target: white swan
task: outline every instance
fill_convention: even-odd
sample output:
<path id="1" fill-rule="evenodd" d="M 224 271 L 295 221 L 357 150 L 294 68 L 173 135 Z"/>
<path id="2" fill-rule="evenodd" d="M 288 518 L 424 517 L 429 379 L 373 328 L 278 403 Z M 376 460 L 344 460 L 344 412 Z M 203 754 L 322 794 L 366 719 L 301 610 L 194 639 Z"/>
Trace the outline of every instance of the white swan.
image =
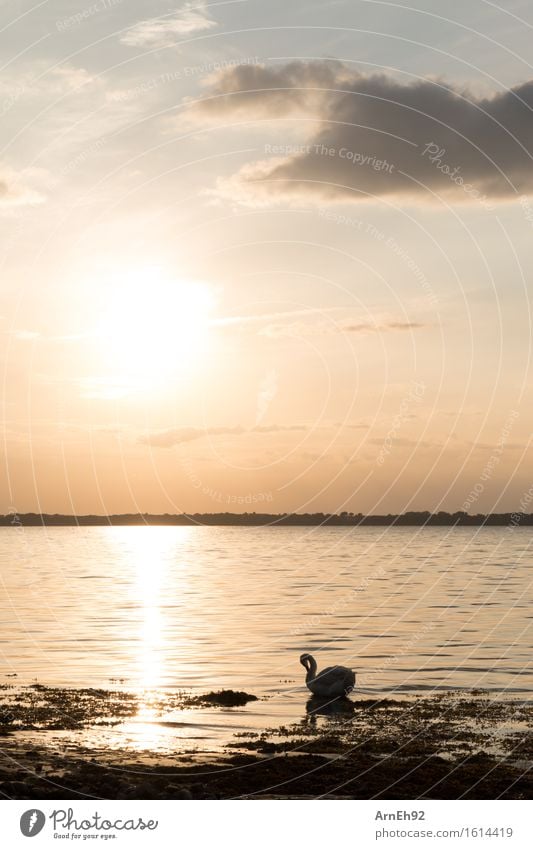
<path id="1" fill-rule="evenodd" d="M 328 667 L 317 674 L 317 663 L 313 656 L 307 653 L 303 653 L 300 658 L 300 662 L 306 670 L 306 684 L 308 688 L 314 695 L 326 698 L 336 698 L 345 696 L 352 691 L 355 685 L 355 672 L 347 667 L 341 666 Z"/>

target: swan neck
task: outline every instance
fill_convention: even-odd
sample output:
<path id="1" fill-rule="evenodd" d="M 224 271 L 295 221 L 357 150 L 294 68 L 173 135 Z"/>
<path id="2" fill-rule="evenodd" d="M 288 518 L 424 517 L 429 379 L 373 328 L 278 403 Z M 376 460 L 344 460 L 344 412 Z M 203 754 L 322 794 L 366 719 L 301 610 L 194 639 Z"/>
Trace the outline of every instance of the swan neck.
<path id="1" fill-rule="evenodd" d="M 312 681 L 315 678 L 317 670 L 317 664 L 315 659 L 311 656 L 309 659 L 309 668 L 307 672 L 306 678 L 306 682 Z"/>

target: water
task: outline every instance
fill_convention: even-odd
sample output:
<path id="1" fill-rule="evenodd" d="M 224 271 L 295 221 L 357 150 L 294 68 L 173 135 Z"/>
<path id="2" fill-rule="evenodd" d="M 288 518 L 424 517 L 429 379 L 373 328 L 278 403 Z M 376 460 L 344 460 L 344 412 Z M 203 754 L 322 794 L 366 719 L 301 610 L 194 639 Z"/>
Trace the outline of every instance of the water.
<path id="1" fill-rule="evenodd" d="M 304 708 L 306 696 L 299 656 L 305 650 L 316 655 L 320 666 L 338 663 L 356 668 L 359 692 L 397 695 L 451 689 L 483 689 L 495 695 L 525 698 L 531 690 L 532 618 L 530 567 L 531 533 L 529 529 L 473 528 L 359 528 L 96 527 L 92 528 L 8 528 L 0 530 L 2 577 L 0 603 L 2 675 L 16 674 L 18 682 L 108 688 L 123 678 L 122 686 L 144 690 L 174 688 L 205 692 L 226 687 L 269 698 L 240 713 L 283 720 Z"/>
<path id="2" fill-rule="evenodd" d="M 475 687 L 519 693 L 531 688 L 532 618 L 530 567 L 531 533 L 527 530 L 471 529 L 127 527 L 127 528 L 0 529 L 2 572 L 0 615 L 4 672 L 45 683 L 100 686 L 119 677 L 134 686 L 198 688 L 230 687 L 266 693 L 279 690 L 287 678 L 299 682 L 303 673 L 297 658 L 304 649 L 317 655 L 321 664 L 339 662 L 359 670 L 359 683 L 384 691 Z"/>

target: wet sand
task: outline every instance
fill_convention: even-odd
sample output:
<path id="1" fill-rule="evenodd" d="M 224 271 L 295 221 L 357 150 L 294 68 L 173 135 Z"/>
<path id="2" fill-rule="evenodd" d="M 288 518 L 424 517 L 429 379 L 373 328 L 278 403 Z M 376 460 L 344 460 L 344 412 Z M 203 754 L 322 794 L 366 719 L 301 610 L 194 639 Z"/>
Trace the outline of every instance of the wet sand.
<path id="1" fill-rule="evenodd" d="M 0 688 L 0 793 L 5 798 L 30 799 L 119 799 L 340 798 L 531 799 L 533 787 L 531 772 L 533 758 L 532 707 L 524 702 L 489 699 L 479 691 L 406 699 L 353 698 L 328 705 L 310 698 L 303 719 L 290 725 L 231 734 L 221 748 L 195 748 L 186 737 L 163 748 L 150 747 L 148 737 L 144 749 L 121 746 L 120 732 L 146 709 L 146 696 L 124 691 L 4 686 Z M 253 695 L 226 691 L 198 696 L 181 692 L 167 693 L 151 700 L 150 722 L 156 733 L 160 727 L 181 725 L 167 720 L 185 711 L 210 709 L 222 721 L 231 711 L 243 710 Z"/>

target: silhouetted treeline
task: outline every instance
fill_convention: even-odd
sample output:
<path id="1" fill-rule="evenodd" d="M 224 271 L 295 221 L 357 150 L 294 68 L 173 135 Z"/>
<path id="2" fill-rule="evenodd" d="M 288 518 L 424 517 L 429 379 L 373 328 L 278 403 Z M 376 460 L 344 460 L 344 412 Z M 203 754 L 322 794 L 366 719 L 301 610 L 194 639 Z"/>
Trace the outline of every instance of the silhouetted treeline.
<path id="1" fill-rule="evenodd" d="M 533 514 L 515 513 L 480 514 L 470 515 L 462 511 L 452 513 L 423 511 L 400 514 L 367 515 L 345 512 L 338 514 L 315 513 L 291 514 L 242 513 L 146 514 L 87 515 L 79 516 L 55 514 L 13 513 L 0 517 L 0 526 L 22 527 L 27 526 L 89 526 L 166 525 L 192 526 L 197 525 L 220 526 L 306 526 L 471 526 L 533 526 Z"/>

